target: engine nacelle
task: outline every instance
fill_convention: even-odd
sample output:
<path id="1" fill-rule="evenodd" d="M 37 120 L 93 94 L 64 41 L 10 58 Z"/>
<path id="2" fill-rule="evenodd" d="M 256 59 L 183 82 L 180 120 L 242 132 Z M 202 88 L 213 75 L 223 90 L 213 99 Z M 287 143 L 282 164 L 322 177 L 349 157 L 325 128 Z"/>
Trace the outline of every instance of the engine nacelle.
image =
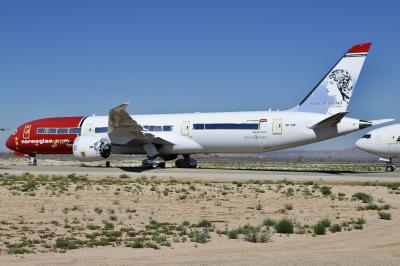
<path id="1" fill-rule="evenodd" d="M 108 137 L 102 137 L 102 138 L 90 136 L 78 136 L 75 140 L 73 144 L 73 153 L 74 157 L 81 161 L 93 161 L 105 159 L 109 157 L 111 153 L 111 143 Z"/>

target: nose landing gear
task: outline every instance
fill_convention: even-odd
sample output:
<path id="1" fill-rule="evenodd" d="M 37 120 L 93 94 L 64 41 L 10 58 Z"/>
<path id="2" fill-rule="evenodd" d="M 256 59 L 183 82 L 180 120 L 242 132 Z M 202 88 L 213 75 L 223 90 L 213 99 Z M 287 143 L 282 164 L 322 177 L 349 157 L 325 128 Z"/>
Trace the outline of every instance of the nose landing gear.
<path id="1" fill-rule="evenodd" d="M 392 162 L 392 158 L 388 158 L 390 159 L 386 162 L 385 171 L 387 172 L 391 172 L 395 171 L 395 167 Z"/>
<path id="2" fill-rule="evenodd" d="M 28 162 L 28 166 L 36 166 L 37 164 L 36 154 L 31 154 L 33 155 L 29 155 Z"/>

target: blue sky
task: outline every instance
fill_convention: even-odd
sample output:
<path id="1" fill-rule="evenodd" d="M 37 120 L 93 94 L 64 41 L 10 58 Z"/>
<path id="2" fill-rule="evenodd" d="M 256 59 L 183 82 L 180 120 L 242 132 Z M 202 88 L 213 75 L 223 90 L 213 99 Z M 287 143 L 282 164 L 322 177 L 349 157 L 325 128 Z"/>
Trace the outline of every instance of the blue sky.
<path id="1" fill-rule="evenodd" d="M 360 42 L 372 41 L 373 45 L 355 89 L 349 108 L 349 116 L 364 119 L 399 118 L 398 103 L 400 98 L 399 71 L 400 52 L 399 15 L 400 5 L 393 1 L 163 1 L 17 1 L 0 1 L 0 88 L 1 94 L 0 127 L 14 128 L 24 122 L 42 117 L 107 114 L 109 109 L 124 102 L 130 102 L 130 114 L 253 110 L 286 109 L 298 104 L 326 72 L 349 47 Z M 366 131 L 361 131 L 340 138 L 304 147 L 310 149 L 340 149 L 353 146 L 354 141 Z M 0 133 L 1 150 L 6 150 L 4 143 L 9 133 Z"/>

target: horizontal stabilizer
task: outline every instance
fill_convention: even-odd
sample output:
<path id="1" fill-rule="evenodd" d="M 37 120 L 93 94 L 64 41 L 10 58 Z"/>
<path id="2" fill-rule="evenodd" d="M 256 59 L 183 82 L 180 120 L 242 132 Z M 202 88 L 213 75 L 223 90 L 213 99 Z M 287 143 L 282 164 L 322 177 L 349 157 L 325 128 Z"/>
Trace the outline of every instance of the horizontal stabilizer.
<path id="1" fill-rule="evenodd" d="M 330 116 L 311 126 L 309 126 L 310 129 L 321 128 L 332 127 L 338 124 L 342 119 L 348 112 L 341 112 Z"/>
<path id="2" fill-rule="evenodd" d="M 377 125 L 391 122 L 395 120 L 396 119 L 388 118 L 389 119 L 384 119 L 374 120 L 368 121 L 372 123 L 372 125 Z"/>

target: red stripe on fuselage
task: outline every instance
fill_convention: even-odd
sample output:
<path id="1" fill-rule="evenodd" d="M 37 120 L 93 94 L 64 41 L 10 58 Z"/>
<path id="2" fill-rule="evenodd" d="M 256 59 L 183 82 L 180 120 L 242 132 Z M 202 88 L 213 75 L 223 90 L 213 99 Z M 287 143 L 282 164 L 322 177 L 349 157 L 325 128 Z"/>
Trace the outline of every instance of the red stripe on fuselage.
<path id="1" fill-rule="evenodd" d="M 80 123 L 84 117 L 80 116 L 78 117 L 60 117 L 40 119 L 28 122 L 18 127 L 17 134 L 9 136 L 11 138 L 7 143 L 11 143 L 14 150 L 21 153 L 30 154 L 72 154 L 72 145 L 78 134 L 37 134 L 37 128 L 76 128 L 80 126 Z M 30 132 L 28 133 L 23 131 L 30 125 Z"/>

